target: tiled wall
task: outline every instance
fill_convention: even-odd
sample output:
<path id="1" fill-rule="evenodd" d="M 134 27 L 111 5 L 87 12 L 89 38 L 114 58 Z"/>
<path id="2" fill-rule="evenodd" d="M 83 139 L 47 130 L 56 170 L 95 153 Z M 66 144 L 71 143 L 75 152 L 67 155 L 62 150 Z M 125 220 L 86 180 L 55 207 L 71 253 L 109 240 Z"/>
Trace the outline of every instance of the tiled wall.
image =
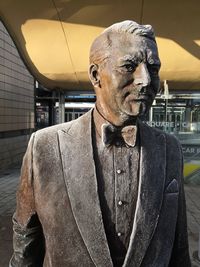
<path id="1" fill-rule="evenodd" d="M 0 23 L 0 169 L 21 161 L 22 156 L 24 153 L 29 137 L 28 133 L 32 131 L 34 127 L 34 80 L 28 71 L 20 57 L 12 40 L 1 21 Z"/>
<path id="2" fill-rule="evenodd" d="M 22 161 L 24 153 L 26 149 L 28 141 L 30 137 L 29 135 L 23 135 L 21 136 L 9 138 L 0 139 L 0 152 L 1 150 L 0 157 L 0 171 L 5 169 L 14 167 L 20 165 Z"/>

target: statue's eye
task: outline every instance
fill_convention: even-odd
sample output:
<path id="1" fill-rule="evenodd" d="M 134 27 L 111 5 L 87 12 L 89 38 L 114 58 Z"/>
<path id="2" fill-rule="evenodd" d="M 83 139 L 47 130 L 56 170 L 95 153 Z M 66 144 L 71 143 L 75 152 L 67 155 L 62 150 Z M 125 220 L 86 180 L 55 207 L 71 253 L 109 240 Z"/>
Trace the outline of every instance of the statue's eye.
<path id="1" fill-rule="evenodd" d="M 124 66 L 128 72 L 133 72 L 135 69 L 136 68 L 135 65 L 131 64 L 125 64 Z"/>

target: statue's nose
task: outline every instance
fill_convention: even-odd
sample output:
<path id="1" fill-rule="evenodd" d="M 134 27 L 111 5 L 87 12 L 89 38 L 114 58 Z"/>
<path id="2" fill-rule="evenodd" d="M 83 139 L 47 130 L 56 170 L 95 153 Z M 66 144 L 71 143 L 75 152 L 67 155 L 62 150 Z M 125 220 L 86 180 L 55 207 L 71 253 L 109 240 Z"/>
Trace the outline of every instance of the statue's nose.
<path id="1" fill-rule="evenodd" d="M 134 83 L 137 85 L 141 85 L 143 87 L 148 86 L 150 84 L 151 80 L 146 64 L 142 62 L 143 63 L 140 63 L 133 74 L 134 78 Z"/>

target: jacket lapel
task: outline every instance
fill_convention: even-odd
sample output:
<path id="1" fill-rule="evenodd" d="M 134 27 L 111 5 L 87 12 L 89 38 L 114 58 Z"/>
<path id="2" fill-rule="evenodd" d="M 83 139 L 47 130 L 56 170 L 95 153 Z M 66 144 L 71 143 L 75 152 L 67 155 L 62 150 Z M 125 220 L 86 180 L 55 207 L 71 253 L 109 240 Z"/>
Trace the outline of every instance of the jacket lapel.
<path id="1" fill-rule="evenodd" d="M 92 116 L 91 117 L 92 110 L 77 120 L 71 123 L 71 127 L 67 130 L 58 131 L 58 136 L 59 140 L 61 157 L 62 160 L 64 177 L 73 213 L 78 227 L 92 260 L 96 266 L 103 267 L 109 267 L 113 266 L 109 250 L 103 223 L 98 194 L 95 165 L 93 158 L 92 139 L 91 130 Z"/>
<path id="2" fill-rule="evenodd" d="M 123 266 L 126 267 L 132 266 L 137 267 L 141 265 L 143 259 L 151 240 L 158 221 L 162 202 L 165 180 L 166 151 L 166 143 L 164 134 L 160 132 L 155 131 L 143 123 L 139 122 L 140 138 L 141 143 L 140 164 L 139 184 L 138 189 L 138 196 L 135 215 L 132 232 L 126 257 Z"/>

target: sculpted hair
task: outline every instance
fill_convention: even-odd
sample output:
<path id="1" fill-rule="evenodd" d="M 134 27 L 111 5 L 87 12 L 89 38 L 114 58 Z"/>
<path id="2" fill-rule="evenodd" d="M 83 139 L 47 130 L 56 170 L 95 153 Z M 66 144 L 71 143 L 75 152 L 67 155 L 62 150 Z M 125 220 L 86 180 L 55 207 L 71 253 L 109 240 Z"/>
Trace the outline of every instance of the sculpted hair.
<path id="1" fill-rule="evenodd" d="M 101 63 L 108 58 L 110 53 L 109 48 L 110 48 L 112 44 L 112 40 L 111 35 L 114 33 L 126 33 L 148 38 L 154 41 L 155 43 L 155 38 L 154 31 L 151 25 L 141 25 L 133 21 L 127 20 L 122 22 L 116 23 L 105 29 L 94 41 L 91 46 L 90 53 L 90 64 L 92 63 L 99 64 Z"/>

